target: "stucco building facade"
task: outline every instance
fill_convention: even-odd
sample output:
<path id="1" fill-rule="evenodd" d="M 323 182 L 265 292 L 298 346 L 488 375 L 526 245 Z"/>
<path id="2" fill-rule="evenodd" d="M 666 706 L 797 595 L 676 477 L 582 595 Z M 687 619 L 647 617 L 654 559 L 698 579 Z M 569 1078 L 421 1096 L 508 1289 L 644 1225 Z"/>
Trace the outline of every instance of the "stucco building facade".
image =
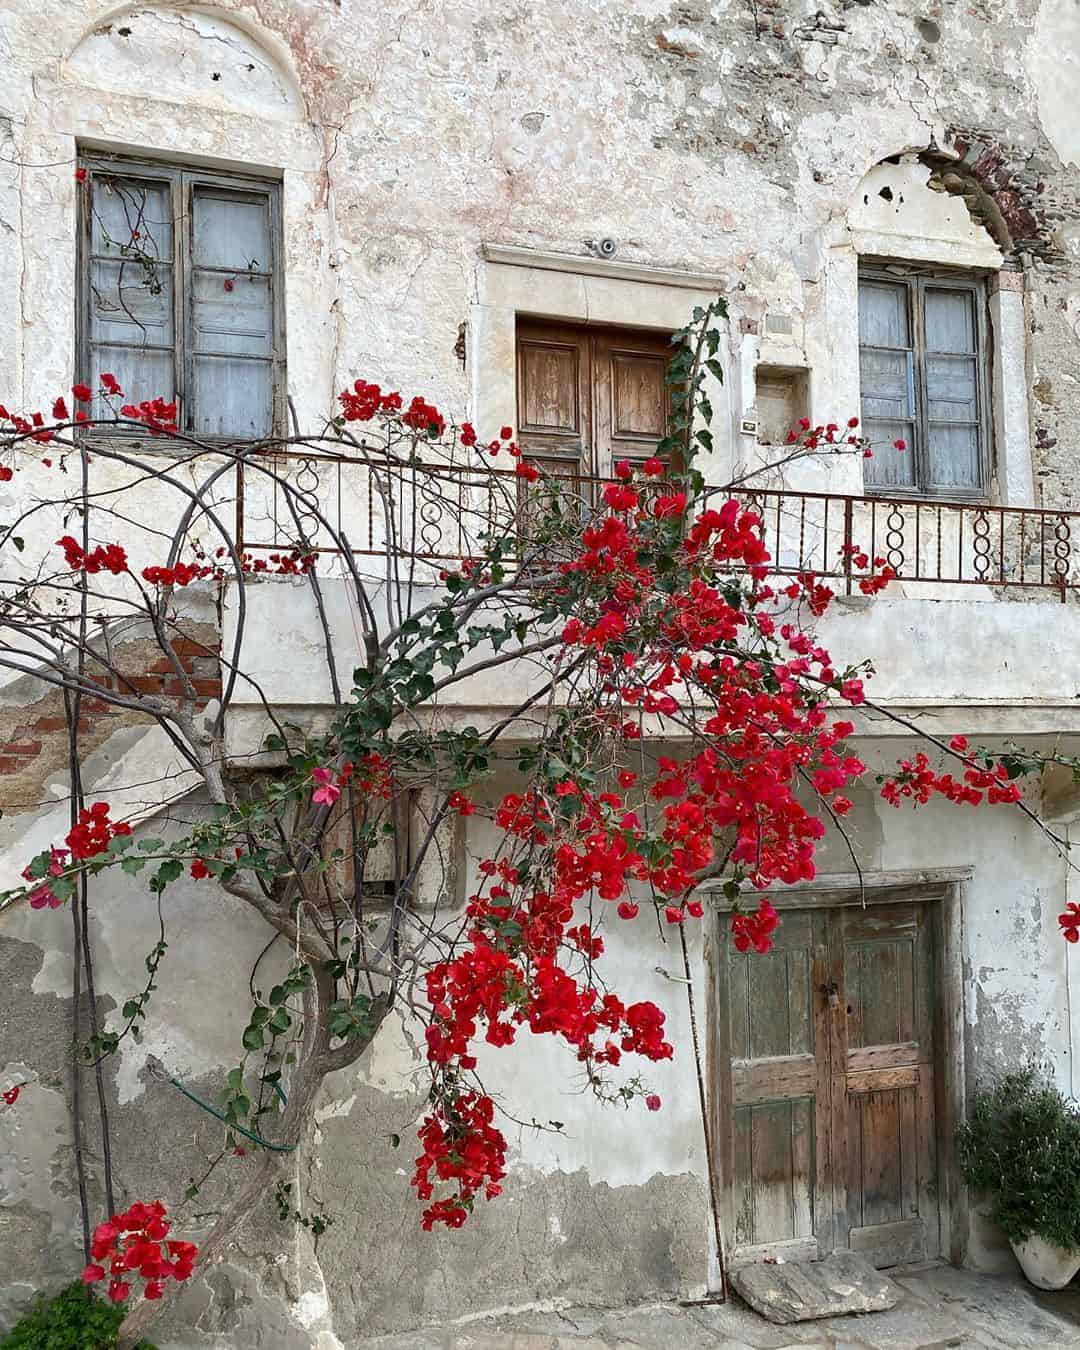
<path id="1" fill-rule="evenodd" d="M 1074 751 L 1080 736 L 1080 379 L 1080 123 L 1075 104 L 1080 12 L 1074 0 L 752 0 L 362 5 L 356 0 L 223 0 L 215 5 L 0 2 L 0 400 L 31 407 L 89 373 L 97 342 L 124 347 L 123 315 L 96 322 L 108 250 L 84 223 L 85 192 L 115 174 L 181 195 L 192 238 L 222 202 L 215 239 L 256 238 L 239 273 L 266 295 L 249 303 L 245 376 L 263 401 L 219 411 L 208 362 L 181 321 L 160 330 L 200 415 L 319 423 L 358 375 L 425 396 L 485 429 L 511 425 L 603 477 L 622 438 L 645 442 L 597 375 L 611 356 L 645 362 L 652 344 L 721 292 L 728 302 L 708 478 L 719 485 L 772 462 L 787 426 L 861 416 L 914 447 L 902 465 L 814 459 L 756 477 L 777 557 L 830 559 L 855 536 L 887 552 L 903 579 L 876 599 L 842 593 L 821 627 L 830 649 L 876 665 L 875 699 L 938 734 Z M 951 1130 L 982 1075 L 1038 1057 L 1066 1092 L 1078 1091 L 1075 951 L 1060 940 L 1056 916 L 1079 892 L 1064 857 L 1024 815 L 986 817 L 942 804 L 895 812 L 869 786 L 856 795 L 850 839 L 825 838 L 817 882 L 793 895 L 777 960 L 754 973 L 727 950 L 719 896 L 692 949 L 712 1123 L 724 1155 L 718 1195 L 728 1244 L 743 1259 L 852 1244 L 884 1264 L 933 1256 L 989 1269 L 1013 1259 L 965 1197 L 950 1157 Z M 505 1306 L 701 1297 L 716 1283 L 716 1252 L 698 1090 L 689 1051 L 654 1073 L 667 1108 L 656 1121 L 600 1108 L 540 1039 L 501 1057 L 490 1073 L 521 1121 L 560 1119 L 557 1134 L 512 1125 L 508 1193 L 457 1234 L 423 1234 L 408 1183 L 411 1133 L 423 1101 L 424 1065 L 414 1029 L 391 1026 L 358 1067 L 328 1085 L 296 1182 L 335 1218 L 318 1242 L 263 1215 L 184 1297 L 159 1342 L 171 1350 L 228 1345 L 325 1350 Z M 0 917 L 0 1082 L 30 1082 L 17 1111 L 0 1112 L 0 1326 L 80 1265 L 66 1062 L 67 933 L 17 908 Z M 267 938 L 260 924 L 192 883 L 172 905 L 186 937 L 138 1046 L 126 1045 L 107 1073 L 126 1188 L 179 1196 L 200 1165 L 204 1119 L 146 1072 L 148 1053 L 207 1095 L 234 1060 L 243 1006 L 205 994 L 254 961 Z M 0 887 L 16 884 L 26 855 L 62 833 L 67 773 L 55 700 L 10 672 L 0 690 Z M 331 692 L 304 586 L 282 578 L 251 590 L 244 659 L 273 704 L 301 722 L 325 715 Z M 91 716 L 83 775 L 151 820 L 178 808 L 144 786 L 172 769 L 169 747 L 138 727 Z M 135 878 L 121 877 L 96 903 L 91 926 L 105 1008 L 135 982 L 156 921 Z M 677 1046 L 690 1046 L 685 991 L 673 954 L 611 934 L 613 977 L 666 1007 Z M 571 359 L 584 396 L 572 409 L 529 406 L 530 353 Z M 521 696 L 504 676 L 459 688 L 443 714 L 483 727 Z M 859 1152 L 844 1179 L 850 1205 L 836 1212 L 830 1142 L 842 1128 L 848 1140 L 894 1141 L 888 1175 Z M 882 772 L 912 747 L 906 727 L 866 716 L 858 726 L 862 756 Z M 1028 800 L 1065 837 L 1080 803 L 1066 776 L 1048 775 Z M 238 691 L 225 730 L 231 756 L 255 754 L 265 729 L 256 702 Z M 850 1025 L 845 1068 L 823 1066 L 819 1049 L 831 985 Z M 355 642 L 347 588 L 329 568 L 325 599 L 347 673 Z M 487 827 L 469 822 L 452 842 L 463 894 Z M 812 1084 L 820 1072 L 846 1074 L 844 1104 L 824 1118 Z M 0 487 L 0 512 L 36 488 L 31 471 Z M 856 861 L 876 904 L 853 905 Z M 763 1060 L 786 1062 L 786 1078 L 764 1081 Z"/>

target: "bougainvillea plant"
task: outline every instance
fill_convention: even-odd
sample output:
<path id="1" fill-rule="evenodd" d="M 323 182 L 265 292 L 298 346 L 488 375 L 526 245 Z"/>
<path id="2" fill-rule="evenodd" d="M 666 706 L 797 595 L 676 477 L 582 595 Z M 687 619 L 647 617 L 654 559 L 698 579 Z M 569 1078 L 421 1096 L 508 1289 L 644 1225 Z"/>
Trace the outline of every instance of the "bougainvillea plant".
<path id="1" fill-rule="evenodd" d="M 824 650 L 813 628 L 834 597 L 826 577 L 798 568 L 778 575 L 747 491 L 707 485 L 696 458 L 711 446 L 706 379 L 719 376 L 717 304 L 674 337 L 670 376 L 674 413 L 670 433 L 642 464 L 616 463 L 611 481 L 589 485 L 548 475 L 521 453 L 509 426 L 488 442 L 432 405 L 358 379 L 322 435 L 233 445 L 205 442 L 179 427 L 176 404 L 157 397 L 130 402 L 112 374 L 56 399 L 51 415 L 0 413 L 0 459 L 9 477 L 33 469 L 36 496 L 0 535 L 14 557 L 0 601 L 9 663 L 63 692 L 74 747 L 84 703 L 156 721 L 211 804 L 195 825 L 160 839 L 106 801 L 73 796 L 70 827 L 25 863 L 24 886 L 0 898 L 39 909 L 44 926 L 68 903 L 84 937 L 87 893 L 111 868 L 146 879 L 162 918 L 145 985 L 123 1003 L 118 1020 L 83 1039 L 91 1067 L 138 1035 L 168 964 L 166 892 L 184 876 L 255 910 L 294 956 L 287 973 L 255 999 L 216 1113 L 225 1130 L 220 1159 L 245 1158 L 243 1171 L 198 1247 L 168 1239 L 163 1207 L 139 1202 L 89 1233 L 87 1275 L 124 1300 L 136 1275 L 146 1295 L 125 1321 L 121 1344 L 133 1344 L 177 1282 L 218 1252 L 302 1139 L 326 1075 L 356 1062 L 391 1012 L 422 1023 L 430 1080 L 412 1176 L 424 1229 L 465 1224 L 478 1199 L 498 1197 L 506 1171 L 506 1141 L 480 1063 L 529 1034 L 556 1037 L 596 1095 L 657 1113 L 664 1104 L 647 1082 L 647 1065 L 675 1055 L 662 1008 L 604 980 L 604 949 L 612 926 L 638 926 L 644 944 L 704 919 L 703 880 L 721 888 L 736 949 L 767 953 L 781 919 L 764 891 L 811 878 L 826 819 L 841 825 L 867 769 L 851 745 L 869 670 Z M 319 733 L 284 723 L 245 665 L 245 595 L 254 584 L 303 587 L 324 639 L 333 718 Z M 1022 803 L 1018 780 L 1039 762 L 932 739 L 879 784 L 886 802 Z M 374 584 L 309 476 L 320 462 L 361 475 L 385 532 L 386 567 Z M 427 715 L 451 687 L 501 668 L 515 676 L 522 698 L 484 732 Z M 261 706 L 268 725 L 262 773 L 229 763 L 222 729 L 238 684 Z M 233 499 L 240 470 L 283 507 L 288 533 L 261 550 L 237 537 Z M 353 598 L 363 658 L 342 688 L 323 587 L 342 580 Z M 873 454 L 854 420 L 794 430 L 785 457 Z M 474 816 L 488 826 L 460 901 L 445 874 L 447 832 Z M 885 561 L 848 544 L 842 562 L 864 595 L 878 594 L 895 575 Z M 130 494 L 147 481 L 176 518 L 133 530 Z M 228 636 L 207 637 L 198 617 L 228 602 L 240 617 Z M 192 652 L 222 671 L 214 698 L 191 666 Z M 58 524 L 36 551 L 25 542 L 44 519 Z M 146 642 L 160 658 L 161 686 L 147 677 Z M 57 490 L 43 506 L 41 480 L 57 474 Z M 1074 942 L 1080 919 L 1062 915 L 1065 937 Z M 440 533 L 452 517 L 455 550 Z"/>

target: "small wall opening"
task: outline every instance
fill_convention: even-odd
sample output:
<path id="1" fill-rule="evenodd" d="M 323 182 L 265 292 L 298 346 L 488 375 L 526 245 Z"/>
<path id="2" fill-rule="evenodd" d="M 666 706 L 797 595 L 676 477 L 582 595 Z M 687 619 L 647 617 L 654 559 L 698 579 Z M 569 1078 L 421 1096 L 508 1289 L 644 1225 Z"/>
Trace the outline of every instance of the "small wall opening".
<path id="1" fill-rule="evenodd" d="M 758 415 L 758 442 L 765 445 L 781 445 L 785 443 L 789 431 L 798 428 L 800 419 L 807 417 L 809 408 L 809 372 L 804 368 L 762 364 L 756 367 L 755 374 L 756 406 Z"/>

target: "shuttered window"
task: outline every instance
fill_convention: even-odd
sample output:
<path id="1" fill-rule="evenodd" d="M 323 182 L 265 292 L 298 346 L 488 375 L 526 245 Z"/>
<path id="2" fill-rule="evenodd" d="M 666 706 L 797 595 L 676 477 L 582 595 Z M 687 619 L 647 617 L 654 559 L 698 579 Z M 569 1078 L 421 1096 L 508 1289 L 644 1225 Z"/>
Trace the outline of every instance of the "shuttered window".
<path id="1" fill-rule="evenodd" d="M 131 402 L 159 396 L 179 401 L 179 426 L 197 437 L 214 440 L 263 439 L 281 427 L 284 395 L 283 285 L 280 270 L 280 203 L 277 183 L 119 159 L 84 158 L 79 260 L 79 379 L 98 390 L 102 371 L 113 373 Z M 94 416 L 111 415 L 102 403 L 93 408 Z"/>
<path id="2" fill-rule="evenodd" d="M 874 456 L 864 462 L 867 490 L 886 493 L 980 499 L 986 495 L 988 449 L 985 290 L 982 280 L 890 271 L 865 271 L 860 275 L 859 308 L 861 410 L 864 430 L 876 446 Z M 902 453 L 891 448 L 898 438 L 908 446 Z"/>

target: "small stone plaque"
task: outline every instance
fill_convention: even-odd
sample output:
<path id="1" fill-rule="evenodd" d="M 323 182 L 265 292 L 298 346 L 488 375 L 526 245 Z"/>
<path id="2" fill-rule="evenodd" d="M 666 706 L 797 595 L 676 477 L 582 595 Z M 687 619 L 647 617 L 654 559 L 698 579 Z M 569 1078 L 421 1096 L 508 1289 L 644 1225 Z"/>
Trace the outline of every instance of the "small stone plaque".
<path id="1" fill-rule="evenodd" d="M 783 1324 L 833 1317 L 844 1314 L 884 1311 L 893 1308 L 902 1296 L 899 1288 L 860 1257 L 852 1253 L 838 1252 L 820 1261 L 748 1265 L 731 1273 L 731 1285 L 752 1309 L 774 1323 Z"/>

